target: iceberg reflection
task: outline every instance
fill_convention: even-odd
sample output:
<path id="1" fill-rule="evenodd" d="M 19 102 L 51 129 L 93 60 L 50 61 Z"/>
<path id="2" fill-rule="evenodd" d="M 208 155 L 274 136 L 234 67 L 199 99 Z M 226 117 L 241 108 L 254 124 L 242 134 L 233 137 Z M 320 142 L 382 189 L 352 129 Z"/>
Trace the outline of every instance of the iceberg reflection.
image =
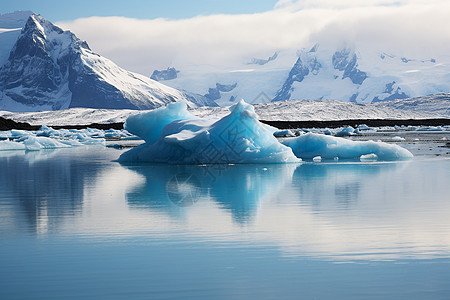
<path id="1" fill-rule="evenodd" d="M 148 208 L 166 211 L 178 216 L 183 210 L 183 208 L 194 205 L 198 202 L 211 201 L 217 204 L 220 209 L 231 212 L 234 220 L 239 223 L 249 223 L 257 213 L 260 202 L 267 198 L 274 197 L 292 180 L 292 175 L 297 165 L 293 164 L 283 165 L 270 164 L 266 165 L 143 165 L 127 166 L 125 167 L 141 175 L 146 179 L 144 183 L 131 188 L 126 195 L 126 199 L 131 206 Z"/>
<path id="2" fill-rule="evenodd" d="M 85 185 L 93 180 L 104 166 L 92 162 L 103 154 L 96 153 L 95 148 L 86 148 L 79 151 L 68 149 L 51 149 L 39 151 L 4 151 L 0 157 L 0 210 L 3 210 L 5 218 L 0 222 L 0 232 L 9 233 L 16 231 L 23 231 L 35 233 L 39 235 L 58 231 L 65 217 L 80 214 L 83 208 Z M 88 160 L 84 157 L 87 153 L 91 156 Z"/>
<path id="3" fill-rule="evenodd" d="M 248 165 L 230 166 L 216 180 L 212 180 L 201 166 L 130 166 L 126 167 L 146 178 L 141 184 L 130 188 L 125 197 L 131 207 L 162 211 L 180 220 L 177 226 L 163 224 L 159 230 L 172 234 L 181 230 L 207 241 L 242 242 L 254 245 L 276 245 L 284 255 L 289 257 L 306 256 L 338 261 L 371 260 L 390 260 L 394 259 L 448 257 L 450 249 L 450 239 L 445 228 L 450 228 L 450 222 L 446 216 L 450 213 L 450 203 L 446 201 L 445 180 L 448 176 L 448 159 L 438 163 L 434 161 L 350 163 L 307 163 L 296 165 L 272 165 L 268 166 Z M 234 223 L 223 217 L 231 213 Z M 245 230 L 236 228 L 233 224 L 245 225 Z M 187 191 L 190 196 L 183 198 L 183 191 Z"/>
<path id="4" fill-rule="evenodd" d="M 61 234 L 70 239 L 82 238 L 111 243 L 130 240 L 157 241 L 164 243 L 180 241 L 204 242 L 208 247 L 217 245 L 242 246 L 258 249 L 276 248 L 282 256 L 294 257 L 303 256 L 335 261 L 374 260 L 450 257 L 449 215 L 450 209 L 448 179 L 450 175 L 450 159 L 417 159 L 407 162 L 353 162 L 288 164 L 228 165 L 123 165 L 113 161 L 121 151 L 110 149 L 95 151 L 88 149 L 61 149 L 53 151 L 2 153 L 0 160 L 0 235 L 22 235 Z"/>

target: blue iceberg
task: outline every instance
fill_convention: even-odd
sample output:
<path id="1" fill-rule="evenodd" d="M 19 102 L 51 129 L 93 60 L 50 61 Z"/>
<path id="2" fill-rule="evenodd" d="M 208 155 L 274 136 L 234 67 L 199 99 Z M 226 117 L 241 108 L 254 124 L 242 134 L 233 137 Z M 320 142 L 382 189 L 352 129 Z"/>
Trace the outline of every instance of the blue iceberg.
<path id="1" fill-rule="evenodd" d="M 396 160 L 406 160 L 413 157 L 412 153 L 405 149 L 397 145 L 382 142 L 366 141 L 354 141 L 343 138 L 336 137 L 312 133 L 308 133 L 295 138 L 289 138 L 282 141 L 283 144 L 293 149 L 294 154 L 298 157 L 304 159 L 312 159 L 315 157 L 319 156 L 323 159 L 357 159 L 366 160 L 369 158 L 372 160 L 376 159 L 385 161 Z"/>
<path id="2" fill-rule="evenodd" d="M 202 119 L 192 116 L 187 110 L 186 102 L 177 102 L 153 111 L 128 118 L 125 124 L 125 129 L 134 134 L 144 139 L 146 143 L 124 153 L 119 158 L 120 162 L 140 162 L 186 164 L 223 164 L 246 163 L 288 163 L 302 161 L 294 155 L 291 148 L 280 143 L 273 135 L 274 129 L 260 122 L 252 106 L 242 100 L 230 108 L 231 113 L 221 119 Z"/>
<path id="3" fill-rule="evenodd" d="M 157 141 L 164 127 L 169 124 L 175 121 L 189 120 L 197 118 L 187 111 L 187 105 L 183 100 L 170 104 L 165 107 L 159 108 L 148 112 L 135 115 L 128 117 L 124 125 L 124 127 L 127 131 L 140 137 L 148 143 L 153 143 Z"/>

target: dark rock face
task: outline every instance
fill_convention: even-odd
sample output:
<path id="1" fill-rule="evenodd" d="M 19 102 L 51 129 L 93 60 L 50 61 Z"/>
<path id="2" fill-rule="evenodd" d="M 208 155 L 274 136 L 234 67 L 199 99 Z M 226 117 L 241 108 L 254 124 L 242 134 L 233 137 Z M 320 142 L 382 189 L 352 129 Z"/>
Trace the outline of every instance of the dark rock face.
<path id="1" fill-rule="evenodd" d="M 70 69 L 69 84 L 69 88 L 72 92 L 72 99 L 69 108 L 78 107 L 100 108 L 119 109 L 139 109 L 134 105 L 114 86 L 103 81 L 97 76 L 86 68 L 79 62 L 74 64 L 80 68 L 81 68 L 80 72 L 76 72 L 72 66 Z"/>
<path id="2" fill-rule="evenodd" d="M 216 89 L 220 91 L 221 92 L 229 92 L 233 90 L 235 87 L 236 89 L 237 83 L 232 84 L 228 85 L 220 84 L 221 83 L 216 83 Z"/>
<path id="3" fill-rule="evenodd" d="M 275 60 L 278 56 L 278 52 L 275 52 L 272 56 L 267 59 L 262 59 L 254 58 L 247 64 L 251 64 L 264 65 L 270 62 L 271 61 Z"/>
<path id="4" fill-rule="evenodd" d="M 220 99 L 221 95 L 220 97 L 220 91 L 216 88 L 209 88 L 208 92 L 209 93 L 205 94 L 205 97 L 211 100 L 215 100 Z"/>
<path id="5" fill-rule="evenodd" d="M 30 106 L 50 105 L 53 110 L 71 107 L 114 108 L 137 108 L 124 97 L 116 87 L 104 81 L 82 62 L 81 55 L 82 49 L 90 50 L 86 42 L 80 40 L 72 33 L 61 29 L 38 15 L 31 15 L 10 54 L 8 61 L 1 70 L 0 77 L 0 87 L 4 90 L 4 94 L 19 103 Z M 52 34 L 52 39 L 48 39 L 46 32 Z M 58 101 L 58 94 L 61 98 L 67 102 Z"/>
<path id="6" fill-rule="evenodd" d="M 37 15 L 32 15 L 28 19 L 23 30 L 10 54 L 8 61 L 1 70 L 0 77 L 0 86 L 10 98 L 19 103 L 26 105 L 45 105 L 49 94 L 58 92 L 62 82 L 67 80 L 68 70 L 71 60 L 69 50 L 61 54 L 59 61 L 54 61 L 49 53 L 60 50 L 61 45 L 56 42 L 49 43 L 46 39 L 45 33 L 42 30 L 44 26 L 58 35 L 64 36 L 64 39 L 73 40 L 75 37 L 69 32 L 64 32 L 59 28 Z M 87 43 L 82 45 L 87 47 Z M 57 109 L 58 103 L 55 103 Z"/>
<path id="7" fill-rule="evenodd" d="M 221 98 L 221 92 L 229 92 L 233 90 L 237 85 L 237 83 L 232 84 L 228 85 L 220 84 L 221 83 L 216 83 L 216 87 L 214 88 L 209 88 L 208 93 L 205 95 L 203 96 L 205 97 L 211 101 L 213 101 Z"/>
<path id="8" fill-rule="evenodd" d="M 172 67 L 173 68 L 167 68 L 167 70 L 154 70 L 150 78 L 156 81 L 170 80 L 175 79 L 177 78 L 177 74 L 179 71 Z"/>
<path id="9" fill-rule="evenodd" d="M 307 75 L 308 75 L 310 71 L 308 66 L 304 65 L 301 58 L 299 57 L 293 67 L 290 71 L 288 77 L 285 82 L 283 86 L 276 94 L 276 95 L 272 101 L 279 101 L 286 100 L 290 99 L 293 88 L 292 85 L 295 82 L 302 82 Z M 320 64 L 313 67 L 319 69 L 320 68 Z"/>
<path id="10" fill-rule="evenodd" d="M 355 84 L 361 85 L 367 77 L 366 73 L 358 69 L 357 58 L 356 54 L 352 53 L 350 49 L 344 49 L 335 52 L 332 57 L 332 62 L 334 68 L 340 71 L 344 71 L 342 79 L 349 78 Z"/>
<path id="11" fill-rule="evenodd" d="M 401 61 L 404 63 L 409 63 L 407 62 L 411 61 L 413 60 L 403 57 L 401 57 Z"/>
<path id="12" fill-rule="evenodd" d="M 378 102 L 391 100 L 400 99 L 405 99 L 410 97 L 405 92 L 404 93 L 398 85 L 396 89 L 395 87 L 397 85 L 395 81 L 386 84 L 385 88 L 384 93 L 390 94 L 390 95 L 383 99 L 378 98 L 380 97 L 375 97 L 372 101 L 373 103 Z"/>
<path id="13" fill-rule="evenodd" d="M 14 45 L 6 62 L 0 69 L 0 107 L 9 110 L 24 110 L 29 111 L 47 109 L 56 110 L 74 107 L 103 108 L 130 109 L 150 109 L 158 107 L 165 103 L 173 102 L 183 98 L 200 106 L 207 101 L 196 102 L 197 98 L 189 96 L 183 93 L 119 68 L 112 62 L 92 52 L 86 42 L 79 39 L 69 31 L 65 31 L 38 15 L 32 14 L 28 19 Z M 178 72 L 174 69 L 168 72 Z"/>
<path id="14" fill-rule="evenodd" d="M 37 130 L 41 127 L 39 126 L 33 126 L 27 123 L 20 122 L 16 122 L 12 120 L 1 117 L 0 118 L 0 131 L 5 131 L 13 129 L 28 130 Z"/>

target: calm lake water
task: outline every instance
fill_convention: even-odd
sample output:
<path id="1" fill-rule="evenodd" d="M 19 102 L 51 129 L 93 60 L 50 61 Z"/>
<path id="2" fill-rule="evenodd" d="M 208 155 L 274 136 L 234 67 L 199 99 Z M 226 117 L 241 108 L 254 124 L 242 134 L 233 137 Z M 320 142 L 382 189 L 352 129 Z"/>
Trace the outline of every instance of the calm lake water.
<path id="1" fill-rule="evenodd" d="M 110 148 L 87 147 L 36 152 L 0 151 L 0 299 L 450 299 L 450 160 L 448 155 L 420 155 L 408 162 L 374 163 L 343 162 L 282 165 L 184 166 L 148 165 L 123 165 L 114 161 L 124 151 Z"/>

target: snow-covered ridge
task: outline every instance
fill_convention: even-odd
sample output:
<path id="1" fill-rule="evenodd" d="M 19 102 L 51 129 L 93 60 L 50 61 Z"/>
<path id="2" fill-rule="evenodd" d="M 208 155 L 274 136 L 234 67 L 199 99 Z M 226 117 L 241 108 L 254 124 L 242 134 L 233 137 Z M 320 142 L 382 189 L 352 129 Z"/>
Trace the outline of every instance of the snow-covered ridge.
<path id="1" fill-rule="evenodd" d="M 187 89 L 193 92 L 203 95 L 218 82 L 222 84 L 237 84 L 236 88 L 229 92 L 220 94 L 219 98 L 214 101 L 225 107 L 243 98 L 251 103 L 302 99 L 321 100 L 330 99 L 362 103 L 367 103 L 409 98 L 445 92 L 450 92 L 450 55 L 444 55 L 433 57 L 408 57 L 381 49 L 365 48 L 361 45 L 355 44 L 348 44 L 340 47 L 315 44 L 314 46 L 298 45 L 299 49 L 287 49 L 277 52 L 276 59 L 270 61 L 261 59 L 255 61 L 261 63 L 248 64 L 249 58 L 242 58 L 241 62 L 235 61 L 226 66 L 208 66 L 208 68 L 197 65 L 179 65 L 180 74 L 177 78 L 166 83 L 171 86 L 180 89 Z"/>
<path id="2" fill-rule="evenodd" d="M 0 109 L 12 111 L 26 111 L 57 110 L 75 107 L 81 107 L 121 109 L 153 109 L 180 100 L 187 100 L 190 107 L 194 107 L 213 103 L 208 103 L 208 99 L 197 95 L 180 91 L 157 82 L 145 76 L 130 72 L 119 67 L 112 61 L 93 52 L 85 41 L 81 40 L 69 31 L 64 31 L 39 15 L 31 14 L 24 24 L 22 30 L 9 31 L 5 29 L 0 32 L 0 47 Z"/>
<path id="3" fill-rule="evenodd" d="M 450 94 L 438 94 L 438 95 L 368 104 L 357 104 L 343 101 L 323 100 L 294 100 L 255 104 L 255 111 L 261 120 L 274 121 L 293 121 L 326 120 L 369 119 L 417 119 L 450 118 Z M 110 123 L 125 122 L 128 116 L 144 112 L 145 111 L 104 109 L 75 108 L 65 110 L 17 113 L 5 111 L 0 111 L 0 116 L 20 122 L 25 122 L 35 125 L 57 126 L 62 125 L 85 125 L 95 123 Z M 200 117 L 222 117 L 229 113 L 228 107 L 200 107 L 189 110 L 194 115 Z"/>

